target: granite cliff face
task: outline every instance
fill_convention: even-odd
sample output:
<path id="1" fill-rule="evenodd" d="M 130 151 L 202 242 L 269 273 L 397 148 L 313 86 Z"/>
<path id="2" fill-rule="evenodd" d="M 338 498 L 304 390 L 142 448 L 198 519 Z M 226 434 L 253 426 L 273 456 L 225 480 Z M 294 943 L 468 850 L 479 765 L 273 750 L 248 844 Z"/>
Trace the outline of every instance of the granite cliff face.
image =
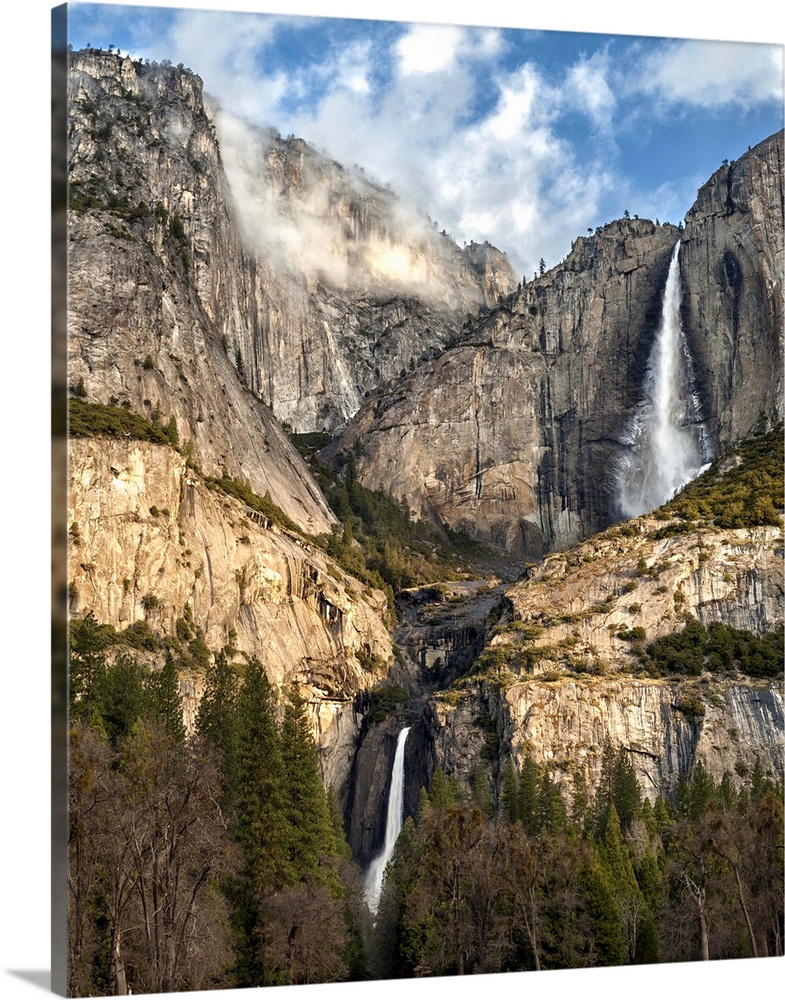
<path id="1" fill-rule="evenodd" d="M 722 166 L 699 191 L 696 202 L 687 216 L 680 255 L 685 288 L 684 325 L 695 360 L 701 398 L 716 449 L 749 435 L 757 427 L 771 425 L 783 414 L 783 270 L 785 266 L 783 251 L 784 141 L 782 131 L 754 147 L 733 163 Z"/>
<path id="2" fill-rule="evenodd" d="M 359 405 L 364 393 L 422 354 L 436 351 L 465 321 L 509 292 L 515 279 L 504 255 L 488 246 L 459 249 L 427 221 L 405 211 L 391 193 L 323 158 L 303 141 L 253 130 L 206 106 L 200 78 L 179 66 L 146 64 L 95 49 L 69 55 L 69 383 L 76 397 L 126 408 L 168 427 L 206 475 L 228 474 L 268 497 L 311 536 L 329 531 L 336 522 L 305 464 L 281 428 L 281 419 L 304 431 L 342 423 Z M 71 442 L 69 520 L 81 534 L 69 568 L 73 610 L 121 628 L 144 619 L 157 632 L 171 632 L 187 608 L 213 650 L 229 643 L 264 660 L 277 686 L 298 680 L 310 688 L 325 777 L 332 783 L 345 777 L 357 724 L 351 699 L 374 681 L 354 654 L 380 664 L 390 660 L 391 640 L 382 623 L 387 603 L 381 596 L 359 597 L 364 588 L 301 539 L 262 528 L 225 498 L 219 501 L 173 449 L 91 438 Z M 183 680 L 193 712 L 202 682 L 194 676 Z"/>
<path id="3" fill-rule="evenodd" d="M 253 385 L 279 418 L 298 431 L 332 430 L 343 425 L 376 387 L 398 378 L 401 369 L 441 351 L 466 322 L 511 293 L 517 279 L 504 254 L 489 245 L 472 244 L 461 251 L 445 232 L 438 233 L 433 223 L 400 203 L 393 193 L 368 179 L 359 167 L 351 171 L 317 153 L 306 141 L 249 126 L 216 109 L 214 114 L 225 169 L 241 232 L 256 261 L 252 287 L 247 291 L 254 324 L 243 350 L 253 357 Z"/>
<path id="4" fill-rule="evenodd" d="M 782 573 L 783 533 L 780 526 L 727 530 L 706 529 L 662 537 L 663 521 L 641 518 L 597 536 L 564 553 L 552 554 L 528 572 L 527 579 L 506 590 L 498 619 L 486 645 L 482 675 L 448 697 L 436 695 L 431 704 L 432 733 L 437 757 L 448 772 L 460 774 L 465 782 L 486 737 L 477 717 L 491 715 L 502 746 L 519 761 L 530 748 L 537 759 L 560 770 L 567 790 L 576 771 L 585 768 L 590 788 L 599 778 L 599 750 L 607 736 L 629 752 L 643 790 L 652 798 L 672 792 L 679 775 L 701 760 L 713 775 L 753 765 L 756 754 L 774 774 L 781 768 L 784 740 L 782 683 L 701 676 L 673 679 L 641 676 L 641 664 L 632 643 L 648 642 L 680 630 L 691 617 L 705 625 L 718 622 L 755 633 L 782 630 L 785 601 Z"/>
<path id="5" fill-rule="evenodd" d="M 481 538 L 523 558 L 535 558 L 606 526 L 614 515 L 612 490 L 606 474 L 613 466 L 627 420 L 633 413 L 657 322 L 670 257 L 679 233 L 674 227 L 623 219 L 590 238 L 579 238 L 566 262 L 529 283 L 464 336 L 464 342 L 420 367 L 394 389 L 368 402 L 342 436 L 338 448 L 359 447 L 358 472 L 367 486 L 387 488 L 407 500 L 418 513 Z"/>
<path id="6" fill-rule="evenodd" d="M 748 773 L 758 759 L 767 773 L 781 774 L 783 750 L 783 699 L 781 685 L 715 684 L 700 721 L 690 714 L 701 685 L 663 681 L 564 679 L 550 682 L 531 681 L 513 685 L 503 692 L 484 685 L 468 692 L 456 707 L 435 701 L 430 720 L 437 762 L 469 789 L 472 771 L 486 744 L 487 735 L 477 719 L 491 717 L 498 726 L 497 734 L 519 768 L 527 752 L 548 768 L 569 801 L 576 776 L 582 774 L 593 794 L 600 779 L 602 746 L 607 739 L 626 752 L 644 795 L 652 802 L 660 795 L 667 798 L 674 792 L 679 775 L 687 773 L 699 760 L 714 777 Z"/>
<path id="7" fill-rule="evenodd" d="M 418 786 L 427 784 L 436 766 L 455 778 L 469 795 L 480 774 L 495 796 L 505 760 L 520 765 L 527 752 L 547 767 L 568 799 L 579 774 L 593 793 L 600 776 L 602 750 L 606 738 L 627 753 L 645 796 L 671 795 L 680 776 L 700 761 L 713 776 L 746 774 L 758 759 L 768 773 L 781 774 L 785 737 L 782 682 L 738 676 L 651 677 L 633 647 L 679 631 L 692 618 L 707 626 L 716 621 L 757 634 L 782 630 L 785 611 L 782 526 L 726 530 L 707 527 L 673 535 L 666 530 L 669 523 L 643 516 L 526 567 L 525 578 L 512 586 L 475 590 L 456 584 L 437 593 L 427 588 L 409 595 L 394 636 L 406 655 L 408 674 L 396 668 L 396 680 L 410 691 L 410 710 L 361 735 L 351 782 L 363 790 L 352 813 L 351 842 L 356 853 L 368 858 L 380 845 L 381 830 L 373 821 L 385 799 L 397 730 L 418 720 L 407 741 L 407 767 L 412 767 L 406 813 L 416 814 Z"/>
<path id="8" fill-rule="evenodd" d="M 208 649 L 234 648 L 264 661 L 271 681 L 280 689 L 297 682 L 309 698 L 315 731 L 319 738 L 326 781 L 337 784 L 347 773 L 359 722 L 352 707 L 357 693 L 377 683 L 393 657 L 391 639 L 385 626 L 386 602 L 383 594 L 362 587 L 304 538 L 278 527 L 232 497 L 210 487 L 168 446 L 90 438 L 73 440 L 70 445 L 68 518 L 72 539 L 70 558 L 71 609 L 74 614 L 91 610 L 98 620 L 121 630 L 143 620 L 156 635 L 177 635 L 179 619 L 188 618 L 199 626 Z M 202 669 L 181 676 L 187 721 L 193 721 L 204 679 Z"/>
<path id="9" fill-rule="evenodd" d="M 647 363 L 660 315 L 669 259 L 679 239 L 684 304 L 683 323 L 693 357 L 695 385 L 714 452 L 748 435 L 755 426 L 773 426 L 782 415 L 783 138 L 781 133 L 758 145 L 731 167 L 722 167 L 700 192 L 684 229 L 629 219 L 608 224 L 592 236 L 578 238 L 567 260 L 528 284 L 463 336 L 464 343 L 423 365 L 399 385 L 369 401 L 348 428 L 336 449 L 359 448 L 358 472 L 368 486 L 384 485 L 425 515 L 530 559 L 577 541 L 618 519 L 615 473 L 627 445 L 625 430 L 642 396 Z"/>
<path id="10" fill-rule="evenodd" d="M 146 416 L 158 415 L 165 422 L 174 417 L 181 440 L 191 439 L 196 459 L 208 473 L 222 469 L 247 480 L 261 496 L 269 491 L 273 500 L 308 531 L 326 531 L 334 520 L 299 457 L 266 406 L 248 389 L 235 352 L 238 334 L 247 324 L 242 277 L 250 263 L 243 250 L 229 206 L 213 128 L 204 111 L 199 77 L 167 67 L 147 68 L 109 54 L 73 54 L 69 83 L 69 380 L 92 401 L 125 405 Z"/>
<path id="11" fill-rule="evenodd" d="M 461 249 L 424 219 L 404 210 L 392 193 L 326 159 L 301 140 L 249 128 L 216 109 L 208 116 L 200 78 L 188 71 L 93 51 L 72 53 L 69 80 L 69 160 L 71 249 L 70 370 L 95 400 L 128 399 L 137 411 L 158 405 L 194 443 L 201 464 L 241 472 L 262 489 L 264 458 L 254 452 L 272 434 L 269 410 L 297 431 L 331 429 L 344 423 L 371 389 L 397 375 L 401 366 L 438 351 L 466 320 L 510 292 L 516 279 L 504 255 L 490 247 Z"/>

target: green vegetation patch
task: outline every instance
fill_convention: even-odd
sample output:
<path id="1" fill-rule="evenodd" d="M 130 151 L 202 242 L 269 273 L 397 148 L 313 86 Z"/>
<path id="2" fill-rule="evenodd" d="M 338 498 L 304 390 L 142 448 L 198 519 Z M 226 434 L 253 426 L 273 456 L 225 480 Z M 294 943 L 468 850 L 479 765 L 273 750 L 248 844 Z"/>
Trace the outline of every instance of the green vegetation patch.
<path id="1" fill-rule="evenodd" d="M 366 717 L 369 724 L 382 722 L 392 714 L 407 706 L 409 702 L 409 697 L 407 693 L 399 684 L 383 684 L 372 689 L 370 693 L 370 705 Z"/>
<path id="2" fill-rule="evenodd" d="M 170 431 L 159 423 L 134 413 L 124 407 L 90 402 L 80 398 L 72 398 L 69 402 L 69 435 L 73 437 L 122 437 L 165 445 L 173 443 Z"/>
<path id="3" fill-rule="evenodd" d="M 248 483 L 231 477 L 224 471 L 220 477 L 205 476 L 204 481 L 208 487 L 219 490 L 241 502 L 270 521 L 295 534 L 302 535 L 303 531 L 297 523 L 293 520 L 270 498 L 269 493 L 262 497 L 255 493 Z"/>
<path id="4" fill-rule="evenodd" d="M 171 418 L 165 426 L 156 419 L 150 420 L 122 406 L 88 402 L 78 396 L 69 400 L 69 432 L 72 437 L 103 437 L 124 438 L 171 446 L 185 457 L 187 462 L 192 465 L 192 446 L 189 440 L 181 448 L 175 418 Z M 255 493 L 248 483 L 233 478 L 224 471 L 220 477 L 203 476 L 207 488 L 217 489 L 238 500 L 270 521 L 291 532 L 302 536 L 301 527 L 267 496 L 262 497 Z M 156 509 L 151 509 L 151 513 L 157 513 Z"/>
<path id="5" fill-rule="evenodd" d="M 779 513 L 785 506 L 783 428 L 780 424 L 776 429 L 766 434 L 752 437 L 742 442 L 727 456 L 714 462 L 706 472 L 684 488 L 678 496 L 658 510 L 656 515 L 660 520 L 675 517 L 687 522 L 712 521 L 718 528 L 729 529 L 781 524 Z M 660 529 L 660 533 L 669 534 L 675 529 Z"/>
<path id="6" fill-rule="evenodd" d="M 485 547 L 456 532 L 448 532 L 446 536 L 428 522 L 414 519 L 406 502 L 400 502 L 382 490 L 370 490 L 358 481 L 354 455 L 341 455 L 336 469 L 321 462 L 312 450 L 321 437 L 317 435 L 292 435 L 302 454 L 310 458 L 310 468 L 330 507 L 343 526 L 317 538 L 318 544 L 348 573 L 367 585 L 386 591 L 391 607 L 394 593 L 403 589 L 472 576 L 463 565 Z"/>
<path id="7" fill-rule="evenodd" d="M 637 645 L 634 649 L 646 671 L 654 676 L 677 675 L 697 676 L 705 671 L 724 674 L 738 673 L 757 678 L 771 678 L 781 676 L 783 671 L 783 630 L 759 634 L 745 630 L 736 629 L 721 622 L 713 622 L 707 628 L 692 617 L 682 630 L 659 638 L 644 648 Z"/>

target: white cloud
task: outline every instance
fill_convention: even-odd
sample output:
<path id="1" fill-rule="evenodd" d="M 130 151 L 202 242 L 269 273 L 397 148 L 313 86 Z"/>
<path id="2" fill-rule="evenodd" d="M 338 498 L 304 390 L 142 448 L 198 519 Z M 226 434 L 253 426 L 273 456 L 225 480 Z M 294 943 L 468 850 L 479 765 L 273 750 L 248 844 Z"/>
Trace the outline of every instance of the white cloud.
<path id="1" fill-rule="evenodd" d="M 274 43 L 280 18 L 237 13 L 232 14 L 213 11 L 189 10 L 178 14 L 168 35 L 161 37 L 150 50 L 150 56 L 160 59 L 167 58 L 174 62 L 183 61 L 203 79 L 207 91 L 241 114 L 253 114 L 276 104 L 293 86 L 293 81 L 279 72 L 268 75 L 264 73 L 260 59 L 266 48 Z"/>
<path id="2" fill-rule="evenodd" d="M 555 133 L 555 121 L 566 100 L 564 87 L 552 86 L 528 63 L 513 72 L 501 75 L 494 57 L 500 46 L 496 31 L 437 34 L 442 43 L 430 65 L 443 67 L 439 72 L 411 72 L 395 79 L 390 89 L 373 89 L 375 61 L 388 55 L 360 42 L 332 53 L 327 60 L 276 82 L 275 88 L 258 85 L 254 98 L 267 97 L 262 119 L 303 137 L 346 165 L 358 164 L 439 222 L 458 242 L 487 239 L 508 253 L 515 267 L 531 275 L 541 255 L 552 265 L 569 250 L 569 238 L 595 220 L 600 197 L 610 186 L 604 170 L 589 163 L 576 161 L 568 141 Z M 277 101 L 290 98 L 293 87 L 315 96 L 296 113 L 285 116 Z M 475 121 L 468 113 L 482 85 L 489 105 L 483 117 Z M 589 101 L 576 85 L 569 100 L 584 107 Z M 489 75 L 479 84 L 477 70 L 483 57 Z M 427 26 L 419 26 L 430 38 L 438 38 Z M 600 104 L 604 107 L 611 103 L 605 96 Z"/>
<path id="3" fill-rule="evenodd" d="M 596 215 L 601 196 L 611 185 L 604 169 L 590 163 L 577 161 L 568 141 L 559 137 L 552 126 L 562 97 L 559 88 L 550 87 L 534 67 L 528 65 L 499 80 L 500 93 L 496 105 L 484 119 L 464 128 L 458 127 L 427 165 L 433 188 L 433 203 L 439 205 L 439 219 L 459 242 L 472 239 L 488 239 L 507 252 L 515 266 L 531 276 L 541 255 L 552 265 L 570 249 L 563 234 L 581 232 Z"/>
<path id="4" fill-rule="evenodd" d="M 755 53 L 748 44 L 728 42 L 686 41 L 669 43 L 644 57 L 637 69 L 635 80 L 641 92 L 657 96 L 670 103 L 685 103 L 709 109 L 733 104 L 747 107 L 763 101 L 782 100 L 783 80 L 782 47 L 761 45 Z"/>
<path id="5" fill-rule="evenodd" d="M 609 63 L 608 56 L 604 53 L 588 59 L 582 59 L 568 70 L 565 83 L 565 98 L 576 108 L 586 113 L 596 127 L 606 130 L 610 127 L 616 107 L 616 99 L 608 81 Z"/>
<path id="6" fill-rule="evenodd" d="M 409 29 L 398 41 L 395 48 L 398 59 L 398 66 L 401 76 L 439 72 L 450 69 L 465 41 L 467 29 L 446 25 L 434 25 L 412 24 Z"/>
<path id="7" fill-rule="evenodd" d="M 244 14 L 227 14 L 215 12 L 193 10 L 184 12 L 177 17 L 169 37 L 161 42 L 159 47 L 169 49 L 168 55 L 174 62 L 173 47 L 177 56 L 187 56 L 189 62 L 195 66 L 200 74 L 211 73 L 225 80 L 241 75 L 257 75 L 256 61 L 261 51 L 274 41 L 278 21 L 275 17 L 265 18 Z"/>
<path id="8" fill-rule="evenodd" d="M 213 14 L 194 11 L 180 13 L 170 37 L 160 39 L 159 58 L 181 59 L 202 75 L 207 90 L 232 112 L 300 136 L 347 166 L 357 164 L 434 218 L 460 242 L 487 239 L 506 251 L 517 268 L 531 274 L 541 255 L 552 265 L 568 251 L 570 240 L 604 215 L 609 193 L 645 214 L 648 201 L 661 206 L 664 193 L 636 192 L 634 181 L 614 175 L 618 159 L 617 130 L 656 129 L 657 110 L 672 109 L 675 102 L 710 107 L 729 102 L 753 102 L 770 96 L 782 87 L 781 50 L 761 45 L 759 59 L 750 57 L 750 46 L 719 42 L 619 42 L 546 74 L 532 62 L 509 69 L 507 37 L 499 29 L 412 23 L 382 34 L 366 34 L 357 27 L 346 39 L 339 38 L 314 61 L 304 43 L 302 58 L 288 68 L 273 71 L 266 56 L 281 24 L 297 29 L 298 19 Z M 579 147 L 576 135 L 581 121 L 591 123 L 594 134 Z"/>
<path id="9" fill-rule="evenodd" d="M 501 96 L 496 108 L 486 121 L 487 130 L 493 139 L 501 142 L 510 141 L 531 127 L 531 119 L 534 101 L 538 90 L 542 89 L 542 82 L 531 67 L 525 66 L 508 82 L 501 82 Z"/>
<path id="10" fill-rule="evenodd" d="M 371 91 L 370 75 L 371 71 L 371 42 L 363 41 L 351 45 L 340 53 L 335 69 L 334 86 L 342 87 L 361 95 L 369 95 Z"/>

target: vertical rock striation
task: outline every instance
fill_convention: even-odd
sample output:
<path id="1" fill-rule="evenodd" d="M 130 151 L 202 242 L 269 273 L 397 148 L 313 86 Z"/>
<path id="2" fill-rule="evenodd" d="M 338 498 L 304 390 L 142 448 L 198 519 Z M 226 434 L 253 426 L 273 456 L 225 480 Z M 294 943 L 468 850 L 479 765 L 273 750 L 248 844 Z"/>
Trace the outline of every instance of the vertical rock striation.
<path id="1" fill-rule="evenodd" d="M 681 251 L 681 264 L 685 291 L 684 324 L 694 358 L 702 402 L 715 449 L 746 437 L 756 428 L 773 426 L 783 415 L 783 343 L 785 315 L 783 308 L 783 276 L 785 265 L 783 246 L 783 166 L 785 160 L 782 131 L 758 144 L 733 163 L 723 165 L 700 189 L 695 203 L 687 216 Z"/>
<path id="2" fill-rule="evenodd" d="M 259 495 L 266 494 L 309 532 L 329 530 L 333 517 L 300 458 L 268 408 L 249 388 L 250 357 L 244 344 L 249 312 L 243 279 L 252 264 L 242 246 L 230 207 L 214 129 L 203 108 L 201 81 L 194 74 L 167 66 L 147 66 L 105 52 L 72 53 L 69 77 L 69 381 L 92 401 L 125 405 L 146 416 L 175 421 L 180 441 L 191 440 L 195 459 L 211 474 L 223 470 L 248 481 Z"/>
<path id="3" fill-rule="evenodd" d="M 500 692 L 485 684 L 468 691 L 456 706 L 436 699 L 428 717 L 437 762 L 468 789 L 471 772 L 485 747 L 486 735 L 478 720 L 484 714 L 494 719 L 502 746 L 518 767 L 528 751 L 539 763 L 548 766 L 565 794 L 570 795 L 576 775 L 583 774 L 592 793 L 596 790 L 600 776 L 603 745 L 606 739 L 627 753 L 644 794 L 652 801 L 659 795 L 671 797 L 679 778 L 700 761 L 718 781 L 726 771 L 732 776 L 750 771 L 758 758 L 765 772 L 781 776 L 784 751 L 782 686 L 771 684 L 715 684 L 702 716 L 692 715 L 696 686 L 676 681 L 564 679 L 550 682 L 526 681 Z"/>
<path id="4" fill-rule="evenodd" d="M 357 470 L 366 486 L 389 488 L 420 513 L 531 560 L 608 525 L 614 515 L 612 473 L 626 423 L 637 403 L 659 311 L 671 252 L 678 238 L 678 229 L 640 220 L 625 220 L 610 224 L 590 238 L 579 238 L 565 262 L 520 289 L 510 300 L 464 334 L 457 346 L 423 365 L 387 393 L 381 393 L 363 408 L 344 434 L 338 448 L 362 447 Z"/>

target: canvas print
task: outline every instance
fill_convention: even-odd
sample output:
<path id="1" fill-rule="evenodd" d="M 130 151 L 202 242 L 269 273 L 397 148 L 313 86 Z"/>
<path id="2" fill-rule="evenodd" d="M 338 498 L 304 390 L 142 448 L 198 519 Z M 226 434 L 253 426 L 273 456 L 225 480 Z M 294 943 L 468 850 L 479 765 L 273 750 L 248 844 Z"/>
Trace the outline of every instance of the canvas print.
<path id="1" fill-rule="evenodd" d="M 61 856 L 62 955 L 54 980 L 69 997 L 177 992 L 743 959 L 774 960 L 783 955 L 783 55 L 782 45 L 74 2 L 52 12 L 62 49 L 53 121 L 62 124 L 65 293 L 55 303 L 66 327 L 67 513 L 67 656 L 56 691 L 66 708 Z"/>

